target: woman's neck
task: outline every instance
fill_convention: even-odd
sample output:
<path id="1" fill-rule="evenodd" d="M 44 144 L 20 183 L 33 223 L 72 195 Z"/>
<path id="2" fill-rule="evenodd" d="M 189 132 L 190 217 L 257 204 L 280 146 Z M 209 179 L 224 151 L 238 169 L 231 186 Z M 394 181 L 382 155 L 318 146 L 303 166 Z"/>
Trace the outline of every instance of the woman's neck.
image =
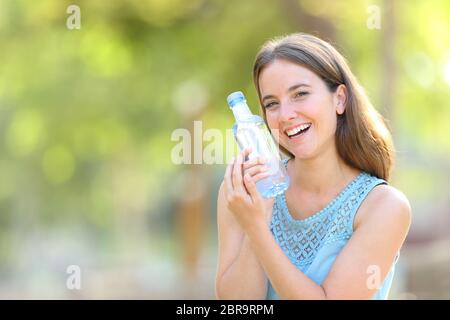
<path id="1" fill-rule="evenodd" d="M 335 148 L 330 148 L 325 152 L 321 153 L 319 156 L 309 159 L 300 159 L 296 157 L 292 163 L 290 172 L 292 184 L 294 189 L 298 188 L 307 193 L 319 195 L 325 195 L 329 193 L 334 193 L 338 190 L 341 190 L 357 176 L 360 172 L 360 170 L 353 168 L 348 165 L 339 157 Z"/>

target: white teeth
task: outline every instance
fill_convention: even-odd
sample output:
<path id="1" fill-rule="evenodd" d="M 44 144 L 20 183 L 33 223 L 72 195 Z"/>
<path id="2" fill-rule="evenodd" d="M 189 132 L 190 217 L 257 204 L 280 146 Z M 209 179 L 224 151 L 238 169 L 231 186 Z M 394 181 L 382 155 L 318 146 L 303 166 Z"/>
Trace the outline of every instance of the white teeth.
<path id="1" fill-rule="evenodd" d="M 286 131 L 287 135 L 290 136 L 291 136 L 297 133 L 310 127 L 311 125 L 311 123 L 306 123 L 308 124 L 303 124 L 297 127 L 296 127 L 293 129 Z"/>

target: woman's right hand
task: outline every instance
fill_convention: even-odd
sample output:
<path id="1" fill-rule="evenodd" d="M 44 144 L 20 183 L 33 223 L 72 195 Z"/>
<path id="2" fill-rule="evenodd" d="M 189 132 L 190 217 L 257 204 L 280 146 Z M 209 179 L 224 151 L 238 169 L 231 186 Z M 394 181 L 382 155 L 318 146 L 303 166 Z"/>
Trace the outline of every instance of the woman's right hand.
<path id="1" fill-rule="evenodd" d="M 267 164 L 268 160 L 261 157 L 257 157 L 257 158 L 245 161 L 244 160 L 243 167 L 243 175 L 249 174 L 252 179 L 255 183 L 271 175 L 272 171 Z M 271 198 L 267 199 L 264 199 L 265 206 L 267 214 L 267 222 L 269 225 L 272 217 L 272 211 L 274 203 L 275 198 Z M 247 157 L 252 151 L 251 147 L 244 150 L 244 156 Z"/>
<path id="2" fill-rule="evenodd" d="M 253 225 L 254 219 L 258 219 L 258 212 L 263 213 L 265 222 L 270 225 L 275 197 L 267 199 L 262 197 L 256 187 L 256 183 L 272 174 L 266 164 L 266 160 L 261 158 L 255 158 L 244 161 L 253 150 L 249 148 L 242 151 L 228 166 L 225 174 L 224 181 L 226 186 L 224 190 L 228 209 L 234 213 L 236 218 L 239 220 L 242 227 L 246 225 Z M 247 179 L 243 178 L 246 176 L 250 177 Z M 245 217 L 245 221 L 241 219 Z"/>
<path id="3" fill-rule="evenodd" d="M 252 179 L 255 183 L 258 181 L 270 176 L 270 168 L 266 164 L 268 160 L 260 157 L 256 157 L 256 158 L 248 160 L 243 163 L 242 172 L 243 170 L 243 176 L 248 173 Z M 247 156 L 251 154 L 252 150 L 251 148 L 245 148 L 244 151 L 244 157 L 247 158 Z"/>

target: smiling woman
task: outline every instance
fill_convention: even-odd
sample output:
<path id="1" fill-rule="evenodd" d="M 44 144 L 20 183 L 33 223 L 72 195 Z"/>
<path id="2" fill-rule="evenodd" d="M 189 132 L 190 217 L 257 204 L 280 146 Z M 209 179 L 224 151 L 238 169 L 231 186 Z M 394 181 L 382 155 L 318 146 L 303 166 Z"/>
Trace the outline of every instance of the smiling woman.
<path id="1" fill-rule="evenodd" d="M 283 194 L 271 199 L 263 199 L 256 189 L 257 174 L 265 168 L 262 161 L 244 162 L 245 154 L 241 154 L 228 165 L 218 197 L 219 258 L 216 279 L 216 293 L 218 298 L 231 299 L 252 299 L 271 298 L 294 299 L 387 299 L 400 249 L 409 230 L 411 215 L 409 203 L 405 196 L 387 183 L 392 166 L 394 150 L 390 134 L 381 117 L 373 107 L 342 56 L 327 42 L 308 34 L 294 34 L 267 42 L 257 56 L 254 67 L 254 80 L 262 108 L 262 113 L 269 128 L 277 131 L 280 148 L 289 158 L 284 162 L 292 183 Z"/>

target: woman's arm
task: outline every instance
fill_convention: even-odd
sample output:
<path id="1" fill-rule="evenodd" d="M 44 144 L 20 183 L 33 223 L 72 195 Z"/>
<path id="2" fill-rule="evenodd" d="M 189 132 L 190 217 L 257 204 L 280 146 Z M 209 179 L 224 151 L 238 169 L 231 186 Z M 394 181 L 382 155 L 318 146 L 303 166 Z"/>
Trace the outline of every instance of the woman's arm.
<path id="1" fill-rule="evenodd" d="M 354 233 L 337 258 L 323 286 L 330 298 L 347 299 L 370 299 L 379 288 L 376 284 L 382 284 L 406 238 L 411 222 L 411 208 L 408 200 L 401 192 L 390 186 L 380 185 L 373 189 L 362 204 L 354 220 Z"/>
<path id="2" fill-rule="evenodd" d="M 215 285 L 216 295 L 217 299 L 265 299 L 267 291 L 267 278 L 256 256 L 250 247 L 249 239 L 244 233 L 242 229 L 229 211 L 225 203 L 225 198 L 224 187 L 222 183 L 219 191 L 218 202 L 218 219 L 219 251 L 218 266 Z"/>

